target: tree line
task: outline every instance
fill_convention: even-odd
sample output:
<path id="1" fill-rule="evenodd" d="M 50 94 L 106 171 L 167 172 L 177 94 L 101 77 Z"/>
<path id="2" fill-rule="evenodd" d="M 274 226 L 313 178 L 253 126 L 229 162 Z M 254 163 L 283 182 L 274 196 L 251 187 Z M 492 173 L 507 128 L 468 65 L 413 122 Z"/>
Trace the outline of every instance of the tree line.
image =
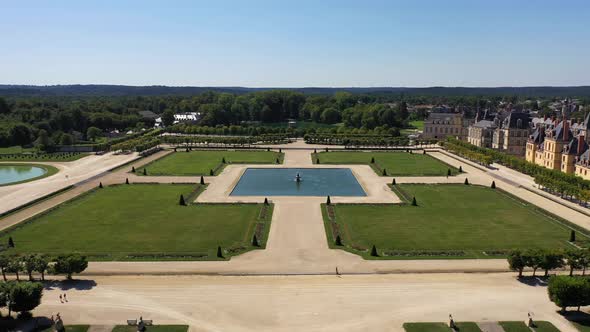
<path id="1" fill-rule="evenodd" d="M 575 270 L 581 270 L 581 274 L 585 275 L 586 270 L 590 265 L 590 251 L 586 249 L 557 250 L 541 249 L 530 249 L 525 251 L 518 250 L 514 250 L 509 253 L 507 257 L 510 269 L 518 272 L 518 277 L 522 277 L 524 269 L 529 268 L 533 270 L 532 276 L 535 276 L 537 270 L 543 270 L 546 277 L 551 270 L 569 267 L 569 276 L 573 276 Z M 575 240 L 575 234 L 573 230 L 570 240 Z"/>
<path id="2" fill-rule="evenodd" d="M 88 264 L 87 258 L 81 255 L 75 254 L 60 255 L 54 258 L 44 255 L 38 254 L 16 255 L 10 255 L 4 254 L 0 256 L 0 270 L 3 280 L 7 282 L 7 274 L 13 274 L 19 282 L 23 273 L 27 275 L 30 282 L 34 280 L 33 274 L 36 273 L 40 274 L 41 280 L 45 280 L 45 274 L 48 273 L 54 275 L 64 275 L 67 279 L 71 279 L 73 274 L 82 272 L 87 268 Z"/>

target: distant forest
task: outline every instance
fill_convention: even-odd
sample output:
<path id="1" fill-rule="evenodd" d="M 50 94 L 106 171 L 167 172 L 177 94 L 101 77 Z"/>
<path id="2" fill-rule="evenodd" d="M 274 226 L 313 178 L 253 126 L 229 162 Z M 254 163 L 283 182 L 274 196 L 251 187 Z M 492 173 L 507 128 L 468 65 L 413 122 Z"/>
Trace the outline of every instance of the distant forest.
<path id="1" fill-rule="evenodd" d="M 244 94 L 252 92 L 275 90 L 286 90 L 309 94 L 333 94 L 337 92 L 347 92 L 357 94 L 377 94 L 447 96 L 504 96 L 511 95 L 515 96 L 546 97 L 560 96 L 565 97 L 590 97 L 590 86 L 554 87 L 549 86 L 529 87 L 475 87 L 471 88 L 465 87 L 431 87 L 421 88 L 399 87 L 353 87 L 331 88 L 308 87 L 304 88 L 283 88 L 279 87 L 259 88 L 231 87 L 187 87 L 153 86 L 98 85 L 62 85 L 40 86 L 18 85 L 0 85 L 0 96 L 145 96 L 168 95 L 179 95 L 184 96 L 200 94 L 206 91 L 222 92 L 236 94 Z"/>

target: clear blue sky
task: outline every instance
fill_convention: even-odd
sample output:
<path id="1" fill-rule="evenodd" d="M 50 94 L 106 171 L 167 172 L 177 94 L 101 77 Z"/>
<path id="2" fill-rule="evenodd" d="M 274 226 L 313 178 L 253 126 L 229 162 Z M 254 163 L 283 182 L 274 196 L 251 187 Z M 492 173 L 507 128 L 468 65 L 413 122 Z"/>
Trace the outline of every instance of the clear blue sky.
<path id="1" fill-rule="evenodd" d="M 84 84 L 95 83 L 140 85 L 286 87 L 320 86 L 500 86 L 547 85 L 590 85 L 590 0 L 448 0 L 362 1 L 331 0 L 155 1 L 98 0 L 54 1 L 0 0 L 0 84 Z"/>

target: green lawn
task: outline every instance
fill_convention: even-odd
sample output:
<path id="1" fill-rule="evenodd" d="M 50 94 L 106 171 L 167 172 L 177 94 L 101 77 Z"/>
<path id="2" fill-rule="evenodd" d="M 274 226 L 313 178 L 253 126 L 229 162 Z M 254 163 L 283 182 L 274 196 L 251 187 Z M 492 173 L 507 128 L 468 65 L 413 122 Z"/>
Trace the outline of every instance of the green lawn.
<path id="1" fill-rule="evenodd" d="M 522 321 L 506 321 L 502 322 L 498 322 L 504 330 L 506 332 L 531 332 L 531 329 Z"/>
<path id="2" fill-rule="evenodd" d="M 17 182 L 13 182 L 5 184 L 0 184 L 0 186 L 5 186 L 18 184 L 31 181 L 38 180 L 42 178 L 48 177 L 57 173 L 58 169 L 52 166 L 48 165 L 35 164 L 21 163 L 0 163 L 0 169 L 3 166 L 14 166 L 18 169 L 24 169 L 22 170 L 30 169 L 30 167 L 37 167 L 45 169 L 46 173 L 41 176 L 22 181 Z"/>
<path id="3" fill-rule="evenodd" d="M 234 151 L 212 150 L 201 150 L 186 152 L 177 152 L 173 153 L 144 166 L 147 170 L 147 175 L 169 175 L 188 176 L 209 175 L 212 169 L 216 176 L 223 168 L 222 160 L 225 158 L 226 163 L 255 164 L 271 164 L 276 163 L 277 159 L 282 162 L 283 153 L 268 151 Z M 137 169 L 137 174 L 143 175 L 143 168 Z"/>
<path id="4" fill-rule="evenodd" d="M 45 153 L 25 152 L 27 153 L 4 152 L 0 151 L 0 161 L 54 161 L 59 162 L 70 161 L 74 161 L 89 155 L 88 153 L 83 153 L 75 152 L 69 153 L 63 152 L 49 153 Z"/>
<path id="5" fill-rule="evenodd" d="M 89 325 L 66 325 L 65 327 L 65 331 L 68 332 L 85 332 L 89 329 Z M 52 332 L 54 331 L 53 327 L 42 331 L 43 332 Z"/>
<path id="6" fill-rule="evenodd" d="M 10 147 L 0 147 L 0 154 L 19 154 L 25 152 L 33 152 L 36 150 L 33 148 L 24 148 L 20 146 L 14 146 Z"/>
<path id="7" fill-rule="evenodd" d="M 198 193 L 198 187 L 192 184 L 134 184 L 113 186 L 97 189 L 65 203 L 50 211 L 1 233 L 0 243 L 6 243 L 10 235 L 16 244 L 13 250 L 18 253 L 40 253 L 53 254 L 76 252 L 88 255 L 90 260 L 203 260 L 216 259 L 217 245 L 222 247 L 226 258 L 254 249 L 251 243 L 254 231 L 261 246 L 265 246 L 272 213 L 272 205 L 254 204 L 190 204 L 184 207 L 178 204 L 181 193 L 189 203 Z"/>
<path id="8" fill-rule="evenodd" d="M 551 322 L 545 321 L 535 321 L 536 328 L 534 330 L 537 332 L 560 332 L 560 330 L 555 327 Z"/>
<path id="9" fill-rule="evenodd" d="M 590 320 L 576 321 L 572 321 L 574 320 L 570 321 L 576 328 L 578 331 L 583 332 L 590 332 Z"/>
<path id="10" fill-rule="evenodd" d="M 403 326 L 406 332 L 450 332 L 451 330 L 445 323 L 435 322 L 432 323 L 428 322 L 423 323 L 404 323 Z"/>
<path id="11" fill-rule="evenodd" d="M 377 174 L 382 175 L 385 168 L 387 176 L 446 176 L 450 168 L 452 175 L 458 174 L 458 170 L 433 157 L 420 153 L 392 152 L 321 152 L 312 155 L 313 162 L 317 164 L 317 158 L 319 158 L 321 164 L 366 164 L 371 166 Z M 375 158 L 375 164 L 371 163 L 372 158 Z"/>
<path id="12" fill-rule="evenodd" d="M 153 326 L 147 326 L 147 331 L 152 332 L 184 332 L 188 331 L 188 325 L 155 325 Z M 111 332 L 136 332 L 137 328 L 136 326 L 118 325 Z"/>
<path id="13" fill-rule="evenodd" d="M 413 120 L 415 121 L 410 121 L 409 125 L 415 128 L 415 129 L 420 130 L 422 131 L 424 128 L 424 121 L 422 120 Z"/>
<path id="14" fill-rule="evenodd" d="M 416 197 L 418 206 L 407 204 L 337 204 L 323 208 L 326 231 L 330 245 L 334 247 L 335 234 L 340 234 L 345 249 L 369 258 L 369 251 L 373 244 L 384 259 L 432 258 L 494 258 L 503 257 L 508 250 L 518 248 L 566 248 L 571 246 L 568 242 L 570 230 L 557 219 L 531 204 L 527 204 L 502 191 L 480 186 L 457 184 L 426 185 L 418 184 L 405 184 L 393 186 L 405 201 L 411 201 L 412 197 Z M 587 237 L 578 232 L 579 241 L 588 241 Z"/>

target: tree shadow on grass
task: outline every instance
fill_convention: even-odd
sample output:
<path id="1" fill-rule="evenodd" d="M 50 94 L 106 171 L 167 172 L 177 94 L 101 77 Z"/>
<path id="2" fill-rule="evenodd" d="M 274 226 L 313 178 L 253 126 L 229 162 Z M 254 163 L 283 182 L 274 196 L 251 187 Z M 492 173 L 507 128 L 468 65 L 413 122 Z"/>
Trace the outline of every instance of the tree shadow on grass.
<path id="1" fill-rule="evenodd" d="M 95 287 L 98 284 L 93 280 L 86 280 L 74 280 L 52 281 L 48 281 L 44 282 L 44 287 L 46 290 L 59 289 L 65 291 L 73 289 L 78 290 L 89 290 Z"/>
<path id="2" fill-rule="evenodd" d="M 587 328 L 590 329 L 590 314 L 580 311 L 568 311 L 564 312 L 559 312 L 564 318 L 571 322 L 575 322 L 575 323 Z"/>
<path id="3" fill-rule="evenodd" d="M 548 282 L 549 276 L 545 277 L 546 276 L 524 276 L 516 279 L 518 280 L 518 281 L 526 285 L 531 286 L 539 286 L 543 287 L 547 286 Z"/>

